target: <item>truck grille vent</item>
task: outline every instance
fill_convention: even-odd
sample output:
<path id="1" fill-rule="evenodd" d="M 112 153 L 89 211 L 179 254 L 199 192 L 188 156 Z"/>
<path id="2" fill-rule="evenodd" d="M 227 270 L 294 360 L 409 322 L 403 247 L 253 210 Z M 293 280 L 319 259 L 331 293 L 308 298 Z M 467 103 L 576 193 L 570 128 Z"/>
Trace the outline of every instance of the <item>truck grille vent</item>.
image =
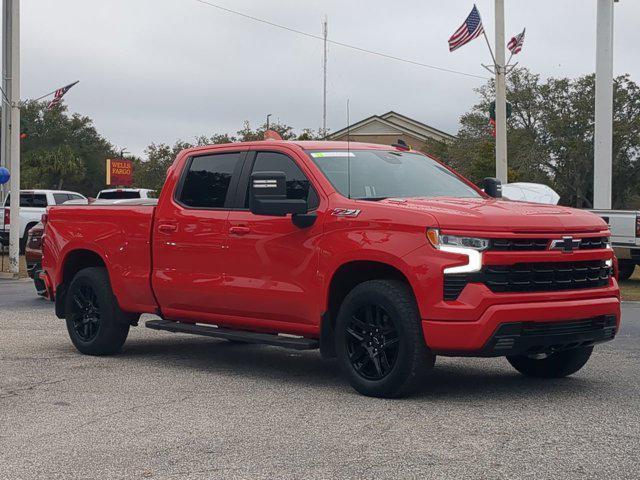
<path id="1" fill-rule="evenodd" d="M 585 261 L 583 262 L 519 263 L 521 264 L 486 266 L 481 272 L 470 274 L 445 275 L 443 298 L 449 301 L 457 299 L 467 283 L 482 283 L 495 293 L 528 292 L 537 292 L 597 288 L 607 286 L 613 269 L 607 266 L 604 261 Z"/>
<path id="2" fill-rule="evenodd" d="M 522 335 L 539 335 L 568 334 L 583 333 L 595 331 L 614 326 L 616 321 L 615 317 L 609 316 L 602 316 L 589 319 L 561 322 L 522 322 Z"/>
<path id="3" fill-rule="evenodd" d="M 496 251 L 521 251 L 542 250 L 546 250 L 549 244 L 549 239 L 492 239 L 490 249 Z"/>
<path id="4" fill-rule="evenodd" d="M 492 239 L 490 250 L 495 251 L 540 251 L 547 250 L 551 239 L 537 238 L 520 238 L 516 239 Z M 578 248 L 581 250 L 600 249 L 605 248 L 608 241 L 607 237 L 590 237 L 582 239 Z"/>

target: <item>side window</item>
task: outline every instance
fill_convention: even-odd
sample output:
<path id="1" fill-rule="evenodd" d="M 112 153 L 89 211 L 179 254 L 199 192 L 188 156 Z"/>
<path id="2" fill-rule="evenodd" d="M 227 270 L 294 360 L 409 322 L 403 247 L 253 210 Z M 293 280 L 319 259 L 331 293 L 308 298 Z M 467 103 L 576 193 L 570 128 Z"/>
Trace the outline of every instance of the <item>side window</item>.
<path id="1" fill-rule="evenodd" d="M 42 194 L 20 194 L 20 207 L 26 207 L 43 208 L 47 207 L 47 200 L 46 195 Z"/>
<path id="2" fill-rule="evenodd" d="M 75 194 L 68 194 L 70 200 L 83 200 L 83 197 L 79 195 Z"/>
<path id="3" fill-rule="evenodd" d="M 62 204 L 68 200 L 69 200 L 69 195 L 65 193 L 54 193 L 53 196 L 54 196 L 55 204 L 58 205 Z"/>
<path id="4" fill-rule="evenodd" d="M 252 173 L 256 172 L 275 171 L 284 172 L 286 176 L 287 199 L 307 199 L 309 211 L 315 209 L 319 206 L 319 199 L 317 194 L 310 181 L 294 161 L 288 156 L 284 154 L 276 152 L 258 152 L 253 166 Z M 248 208 L 249 197 L 248 192 L 245 201 L 245 207 Z"/>
<path id="5" fill-rule="evenodd" d="M 224 208 L 232 177 L 240 163 L 241 152 L 234 152 L 194 157 L 189 165 L 179 197 L 179 201 L 186 206 L 198 208 Z"/>

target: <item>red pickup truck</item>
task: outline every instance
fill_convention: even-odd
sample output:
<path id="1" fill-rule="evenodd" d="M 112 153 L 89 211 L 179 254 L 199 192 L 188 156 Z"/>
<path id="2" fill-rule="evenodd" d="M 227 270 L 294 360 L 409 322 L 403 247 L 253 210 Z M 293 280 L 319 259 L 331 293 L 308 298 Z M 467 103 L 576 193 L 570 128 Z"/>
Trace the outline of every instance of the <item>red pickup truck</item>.
<path id="1" fill-rule="evenodd" d="M 266 141 L 192 148 L 181 152 L 168 171 L 159 200 L 134 200 L 117 205 L 51 206 L 46 219 L 42 276 L 58 317 L 64 318 L 73 344 L 82 354 L 101 355 L 117 353 L 142 312 L 161 317 L 145 322 L 149 328 L 301 349 L 319 348 L 323 357 L 336 357 L 353 387 L 367 396 L 398 397 L 418 387 L 438 356 L 504 356 L 521 374 L 537 377 L 562 377 L 578 371 L 589 359 L 594 344 L 614 339 L 620 323 L 619 292 L 607 225 L 592 213 L 562 207 L 500 200 L 500 183 L 486 178 L 484 192 L 436 160 L 400 144 L 392 146 L 341 142 Z"/>

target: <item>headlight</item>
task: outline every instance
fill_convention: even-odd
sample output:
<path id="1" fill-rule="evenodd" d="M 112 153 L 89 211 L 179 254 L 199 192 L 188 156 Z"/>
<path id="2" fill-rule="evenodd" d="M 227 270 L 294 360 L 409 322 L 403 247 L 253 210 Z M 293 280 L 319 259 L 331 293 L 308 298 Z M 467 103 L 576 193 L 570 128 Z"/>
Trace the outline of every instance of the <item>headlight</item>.
<path id="1" fill-rule="evenodd" d="M 482 251 L 486 250 L 489 246 L 489 240 L 480 238 L 456 236 L 445 234 L 440 234 L 439 229 L 431 228 L 427 230 L 427 237 L 432 245 L 437 249 L 442 251 L 464 255 L 468 257 L 468 263 L 465 265 L 444 268 L 444 274 L 467 273 L 480 271 L 482 266 Z"/>
<path id="2" fill-rule="evenodd" d="M 431 228 L 427 230 L 427 236 L 432 245 L 437 249 L 441 249 L 446 246 L 451 247 L 467 248 L 479 251 L 485 251 L 489 246 L 489 240 L 481 238 L 456 236 L 445 234 L 440 234 L 439 229 Z"/>

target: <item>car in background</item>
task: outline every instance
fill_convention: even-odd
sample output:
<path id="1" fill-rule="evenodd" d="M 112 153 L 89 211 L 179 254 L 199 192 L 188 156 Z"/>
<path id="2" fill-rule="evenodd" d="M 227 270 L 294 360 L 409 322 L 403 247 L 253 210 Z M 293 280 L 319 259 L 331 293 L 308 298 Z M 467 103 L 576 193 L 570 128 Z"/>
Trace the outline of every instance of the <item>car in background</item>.
<path id="1" fill-rule="evenodd" d="M 43 296 L 46 292 L 46 288 L 44 282 L 39 276 L 39 274 L 42 269 L 41 265 L 42 257 L 42 245 L 44 229 L 43 223 L 39 222 L 29 230 L 25 250 L 25 258 L 28 276 L 33 279 L 35 288 L 38 295 Z"/>
<path id="2" fill-rule="evenodd" d="M 143 199 L 156 198 L 155 191 L 150 189 L 134 188 L 119 188 L 115 189 L 108 189 L 102 190 L 97 194 L 96 200 L 112 200 L 135 199 Z"/>
<path id="3" fill-rule="evenodd" d="M 514 201 L 519 201 L 537 203 L 552 205 L 557 205 L 560 199 L 560 195 L 547 185 L 537 183 L 523 182 L 502 184 L 502 197 Z"/>
<path id="4" fill-rule="evenodd" d="M 81 194 L 73 191 L 53 190 L 45 190 L 36 189 L 32 190 L 20 190 L 20 212 L 19 219 L 20 225 L 19 229 L 20 233 L 20 253 L 23 254 L 26 246 L 29 230 L 38 223 L 48 206 L 56 205 L 60 205 L 68 201 L 73 200 L 86 205 L 88 202 L 87 198 Z M 9 234 L 11 218 L 10 211 L 10 200 L 11 194 L 9 193 L 6 198 L 0 211 L 0 244 L 4 247 L 9 245 Z"/>

